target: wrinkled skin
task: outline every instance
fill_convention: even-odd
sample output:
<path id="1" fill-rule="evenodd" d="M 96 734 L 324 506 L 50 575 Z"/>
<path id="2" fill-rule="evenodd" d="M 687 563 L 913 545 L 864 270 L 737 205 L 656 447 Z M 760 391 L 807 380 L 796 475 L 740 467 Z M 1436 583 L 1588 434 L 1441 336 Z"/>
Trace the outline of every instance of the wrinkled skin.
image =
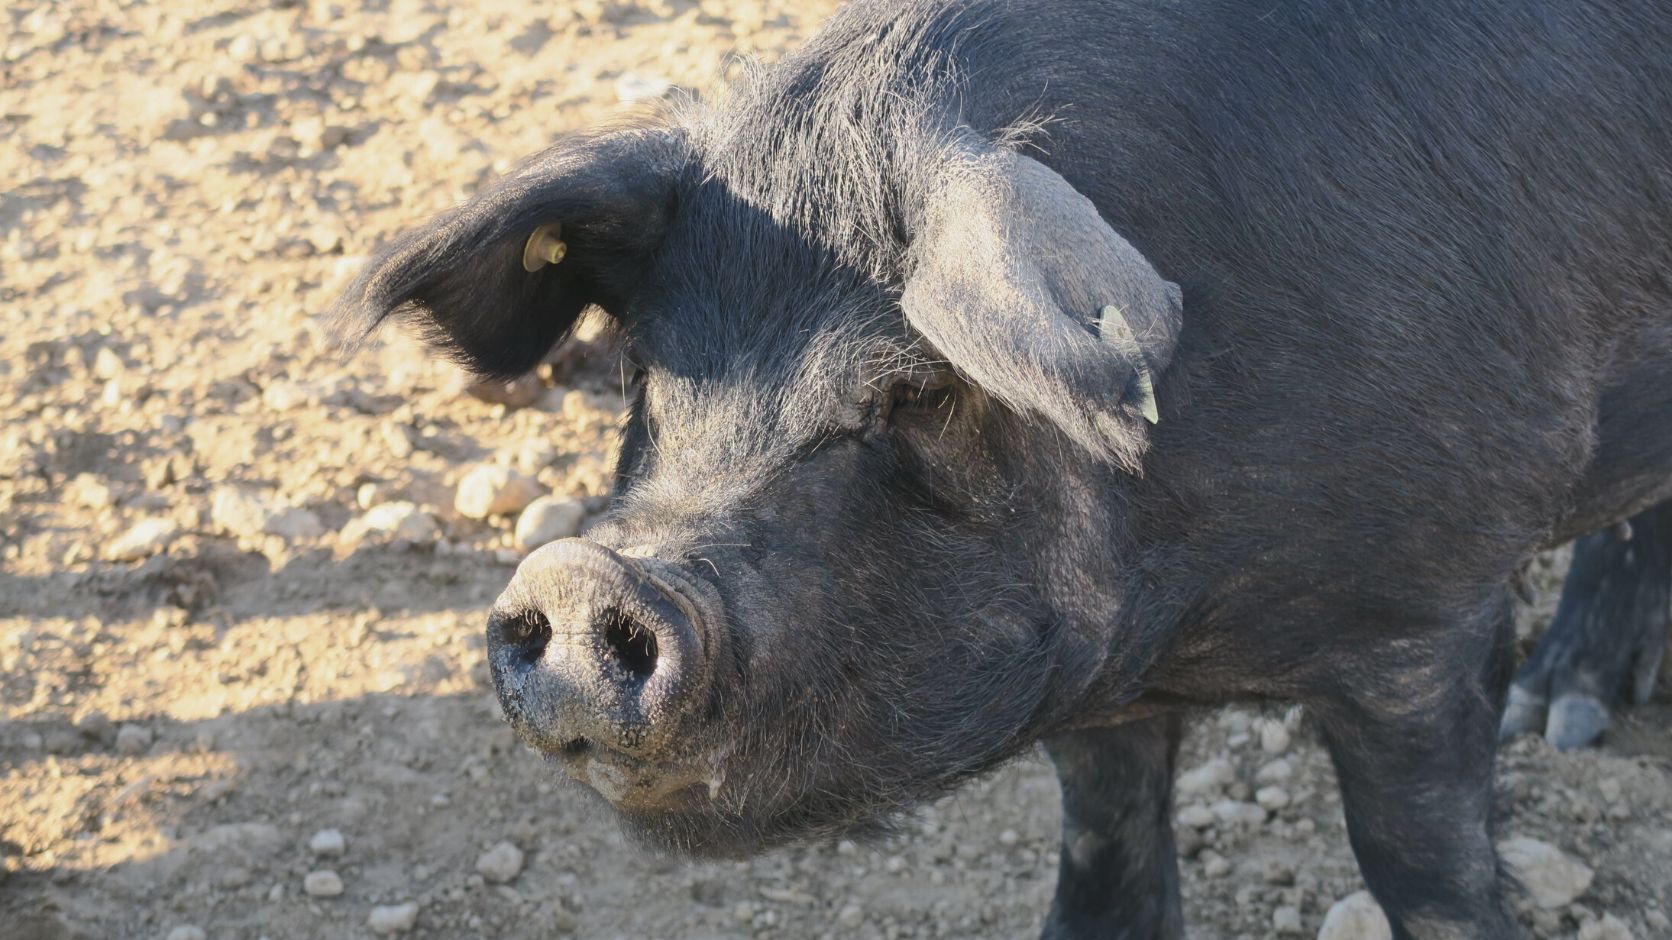
<path id="1" fill-rule="evenodd" d="M 702 694 L 658 702 L 654 744 L 579 741 L 531 706 L 548 693 L 543 645 L 495 673 L 512 722 L 573 774 L 601 789 L 644 838 L 694 854 L 733 854 L 872 825 L 1044 739 L 1064 782 L 1064 861 L 1047 936 L 1178 936 L 1182 928 L 1169 823 L 1179 707 L 1237 699 L 1302 701 L 1317 718 L 1342 780 L 1349 831 L 1366 880 L 1402 937 L 1519 937 L 1502 901 L 1489 828 L 1493 748 L 1511 671 L 1510 584 L 1530 553 L 1672 498 L 1672 290 L 1644 272 L 1672 268 L 1672 189 L 1672 12 L 1646 1 L 1595 9 L 1490 2 L 1349 10 L 1300 2 L 1251 21 L 1236 4 L 856 2 L 803 52 L 745 79 L 724 102 L 557 145 L 471 202 L 390 246 L 344 296 L 342 314 L 363 327 L 403 315 L 480 373 L 513 376 L 539 360 L 590 303 L 614 318 L 637 376 L 612 510 L 583 546 L 529 559 L 490 620 L 490 641 L 532 614 L 574 631 L 542 590 L 575 573 L 556 561 L 584 550 L 621 579 L 699 579 L 716 613 L 700 615 Z M 530 233 L 557 222 L 568 251 L 557 264 L 527 262 Z"/>

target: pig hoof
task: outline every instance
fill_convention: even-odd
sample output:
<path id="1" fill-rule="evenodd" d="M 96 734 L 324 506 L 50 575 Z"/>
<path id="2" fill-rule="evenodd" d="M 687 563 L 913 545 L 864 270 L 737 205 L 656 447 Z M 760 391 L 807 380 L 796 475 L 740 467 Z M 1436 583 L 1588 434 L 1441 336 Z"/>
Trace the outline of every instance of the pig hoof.
<path id="1" fill-rule="evenodd" d="M 1545 738 L 1552 746 L 1564 751 L 1576 749 L 1591 744 L 1609 725 L 1609 713 L 1607 708 L 1598 698 L 1580 693 L 1562 695 L 1551 705 L 1545 727 Z"/>

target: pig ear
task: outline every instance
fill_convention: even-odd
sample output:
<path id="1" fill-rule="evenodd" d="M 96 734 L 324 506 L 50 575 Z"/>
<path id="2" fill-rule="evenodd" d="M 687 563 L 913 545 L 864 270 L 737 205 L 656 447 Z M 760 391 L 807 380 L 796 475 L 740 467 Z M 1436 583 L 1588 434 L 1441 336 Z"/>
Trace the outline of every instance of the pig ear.
<path id="1" fill-rule="evenodd" d="M 628 290 L 661 238 L 671 212 L 682 147 L 672 131 L 635 130 L 554 146 L 464 204 L 405 234 L 381 251 L 338 300 L 334 314 L 339 332 L 362 338 L 391 316 L 413 321 L 436 347 L 479 375 L 510 377 L 530 370 L 565 334 L 589 303 L 610 309 Z"/>
<path id="2" fill-rule="evenodd" d="M 1077 444 L 1134 468 L 1144 444 L 1143 422 L 1160 420 L 1154 385 L 1171 359 L 1182 323 L 1181 292 L 1102 219 L 1093 204 L 1058 174 L 1033 159 L 1008 152 L 993 150 L 950 157 L 923 203 L 912 242 L 913 265 L 901 299 L 909 324 L 965 378 L 1011 407 L 1053 422 Z"/>

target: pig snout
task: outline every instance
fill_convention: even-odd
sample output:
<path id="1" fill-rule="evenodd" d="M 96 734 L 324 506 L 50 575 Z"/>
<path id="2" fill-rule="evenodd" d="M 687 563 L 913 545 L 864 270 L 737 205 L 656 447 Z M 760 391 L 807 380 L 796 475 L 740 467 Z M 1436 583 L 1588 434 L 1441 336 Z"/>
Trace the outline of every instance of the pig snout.
<path id="1" fill-rule="evenodd" d="M 559 758 L 569 772 L 616 803 L 638 802 L 661 795 L 665 767 L 687 717 L 702 709 L 711 673 L 714 606 L 701 587 L 670 563 L 649 557 L 633 557 L 583 539 L 565 539 L 546 546 L 527 557 L 491 612 L 487 632 L 488 657 L 499 698 L 508 719 L 527 742 L 549 756 Z"/>

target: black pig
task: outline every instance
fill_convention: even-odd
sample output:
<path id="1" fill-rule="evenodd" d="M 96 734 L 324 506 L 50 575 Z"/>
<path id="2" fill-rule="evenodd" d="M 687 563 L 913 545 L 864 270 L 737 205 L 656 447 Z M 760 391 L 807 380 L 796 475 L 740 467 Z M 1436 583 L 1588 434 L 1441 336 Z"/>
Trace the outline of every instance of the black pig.
<path id="1" fill-rule="evenodd" d="M 1513 667 L 1509 586 L 1530 554 L 1672 498 L 1672 12 L 1662 0 L 1433 0 L 1423 3 L 862 0 L 845 7 L 803 51 L 744 77 L 723 100 L 560 143 L 460 208 L 393 243 L 345 294 L 341 312 L 364 328 L 401 313 L 478 373 L 513 376 L 541 358 L 590 304 L 614 317 L 638 374 L 611 511 L 601 527 L 530 555 L 491 612 L 488 653 L 505 712 L 524 738 L 604 796 L 645 840 L 695 854 L 731 854 L 868 827 L 1044 741 L 1061 775 L 1065 812 L 1060 878 L 1046 936 L 1177 937 L 1182 931 L 1169 797 L 1183 708 L 1235 699 L 1303 702 L 1315 717 L 1339 772 L 1352 846 L 1398 937 L 1513 938 L 1488 825 L 1496 733 Z"/>

